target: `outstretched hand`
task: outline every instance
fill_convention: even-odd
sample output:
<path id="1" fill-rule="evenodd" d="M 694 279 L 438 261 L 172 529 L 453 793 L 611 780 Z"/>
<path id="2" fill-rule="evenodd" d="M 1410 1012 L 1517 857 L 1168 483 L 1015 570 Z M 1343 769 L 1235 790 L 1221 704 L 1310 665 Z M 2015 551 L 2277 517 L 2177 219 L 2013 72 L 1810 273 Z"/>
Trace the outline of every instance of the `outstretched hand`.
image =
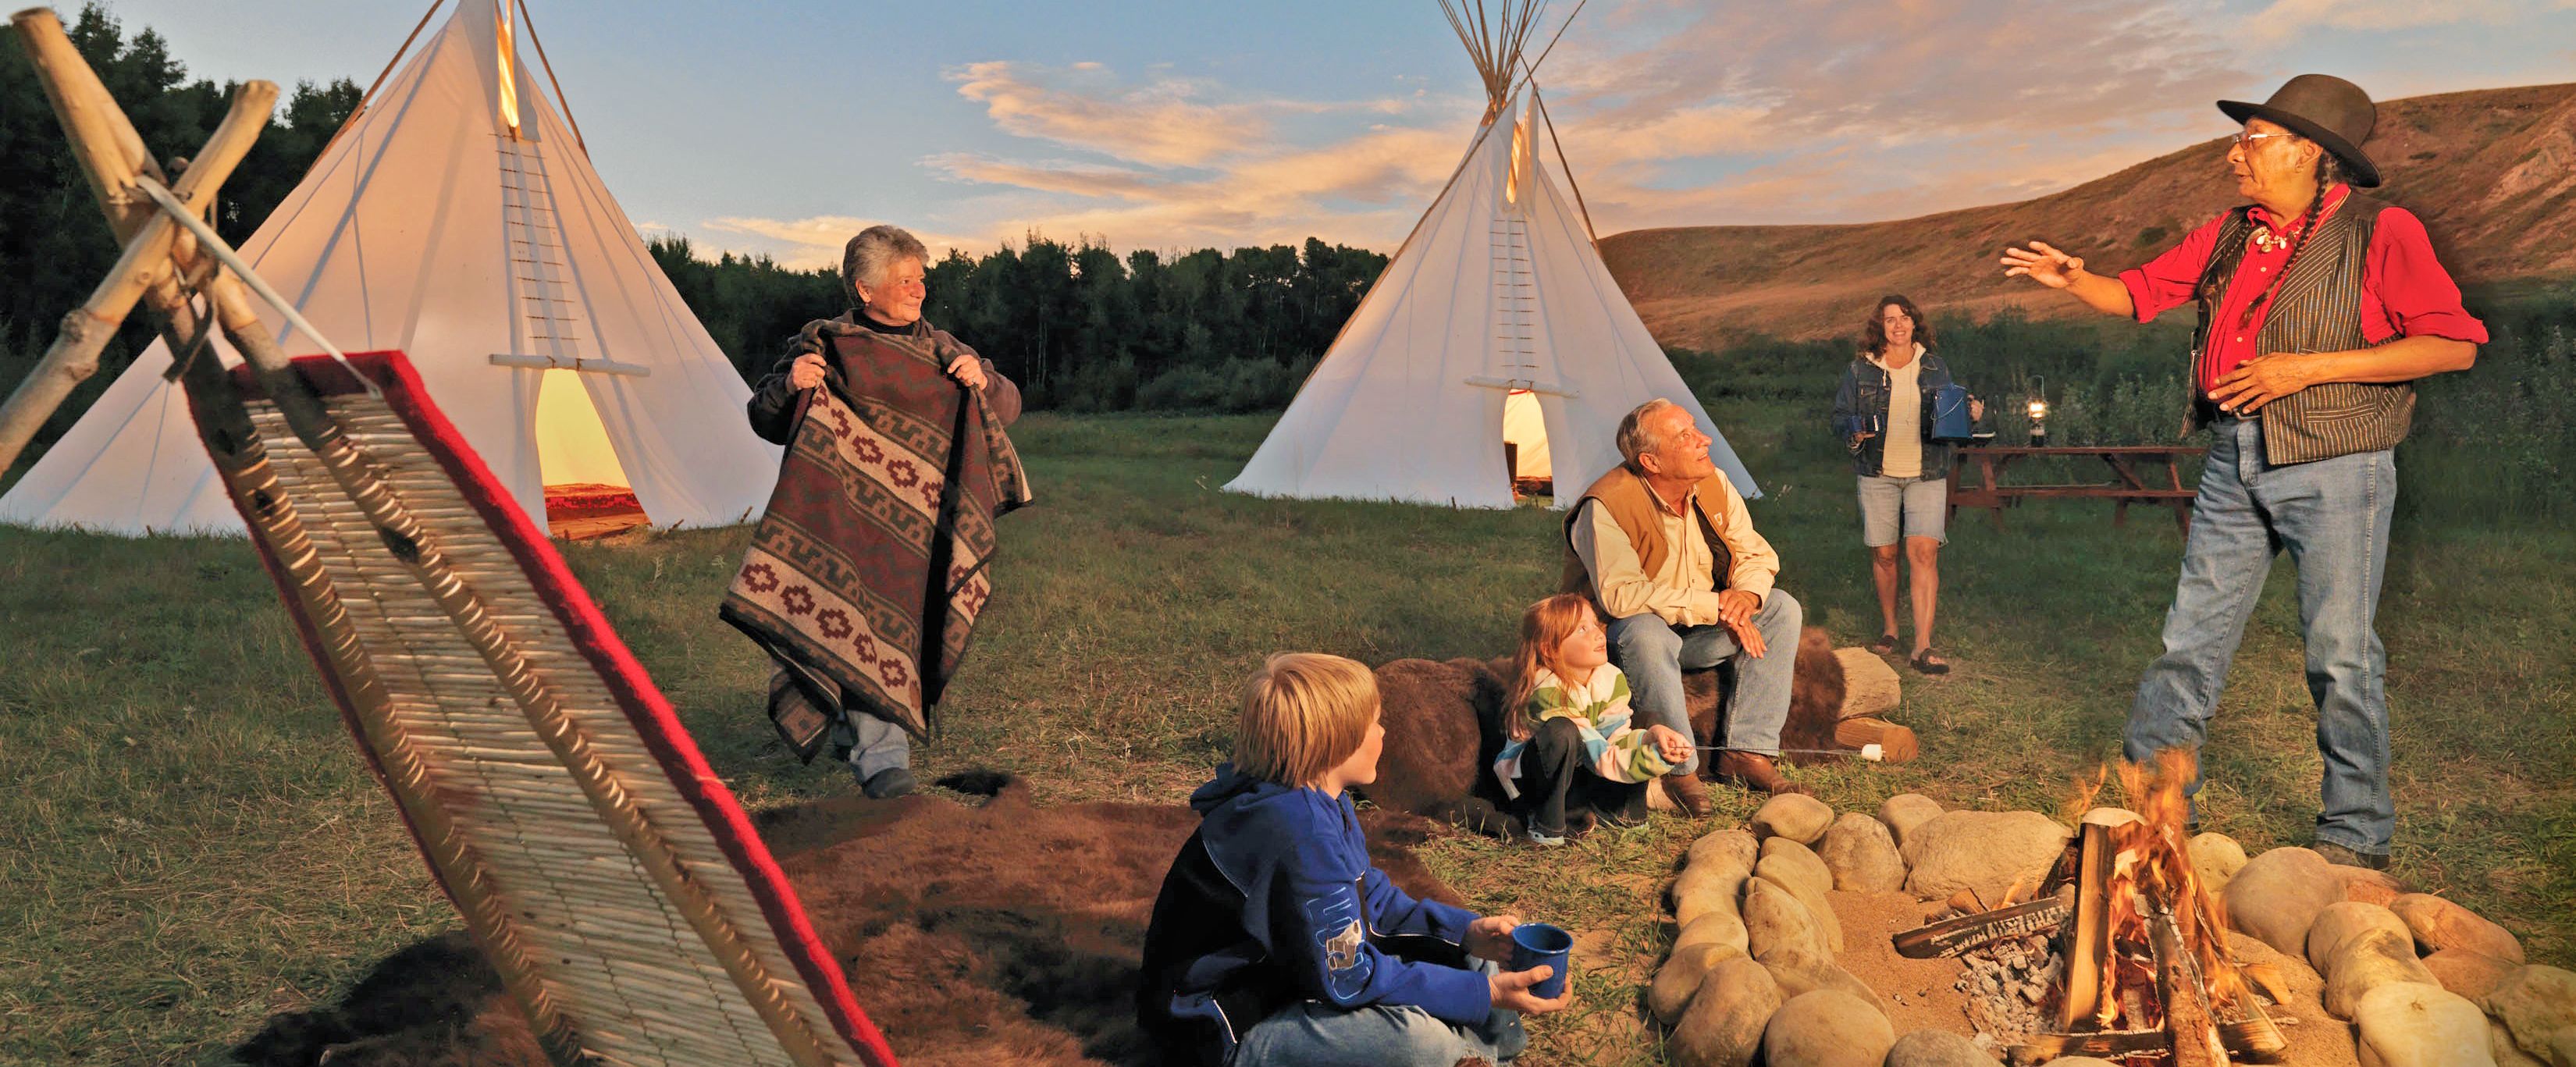
<path id="1" fill-rule="evenodd" d="M 1489 976 L 1492 1006 L 1512 1010 L 1525 1015 L 1543 1014 L 1559 1010 L 1570 1004 L 1573 990 L 1572 983 L 1567 983 L 1563 991 L 1554 999 L 1540 999 L 1531 992 L 1531 987 L 1553 975 L 1555 969 L 1548 965 L 1540 965 L 1525 971 L 1497 973 Z"/>
<path id="2" fill-rule="evenodd" d="M 2084 260 L 2058 250 L 2046 243 L 2034 240 L 2026 247 L 2011 247 L 2004 250 L 2001 261 L 2006 276 L 2026 276 L 2052 289 L 2065 289 L 2083 272 Z"/>

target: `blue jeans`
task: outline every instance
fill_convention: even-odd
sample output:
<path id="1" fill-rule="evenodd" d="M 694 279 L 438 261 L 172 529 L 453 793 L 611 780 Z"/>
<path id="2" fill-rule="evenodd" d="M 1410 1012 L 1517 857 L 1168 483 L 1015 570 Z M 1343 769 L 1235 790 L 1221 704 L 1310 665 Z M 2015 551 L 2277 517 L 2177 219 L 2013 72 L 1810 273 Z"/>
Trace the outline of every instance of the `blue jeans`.
<path id="1" fill-rule="evenodd" d="M 1662 724 L 1698 745 L 1688 716 L 1683 687 L 1683 671 L 1711 668 L 1733 657 L 1736 668 L 1735 684 L 1724 710 L 1726 749 L 1776 757 L 1790 702 L 1795 656 L 1803 622 L 1802 606 L 1784 590 L 1773 589 L 1752 619 L 1767 648 L 1762 658 L 1745 657 L 1733 634 L 1723 625 L 1672 626 L 1650 612 L 1611 621 L 1607 629 L 1612 658 L 1630 680 L 1632 709 L 1638 726 Z M 1702 761 L 1696 751 L 1674 773 L 1696 773 Z"/>
<path id="2" fill-rule="evenodd" d="M 1510 1063 L 1527 1045 L 1517 1012 L 1496 1007 L 1481 1024 L 1471 1026 L 1449 1023 L 1413 1006 L 1391 1007 L 1369 1006 L 1346 1010 L 1308 1000 L 1282 1009 L 1248 1029 L 1228 1067 L 1453 1067 L 1463 1057 L 1476 1056 L 1497 1064 Z M 1497 969 L 1491 961 L 1475 960 L 1475 970 L 1490 975 Z"/>
<path id="3" fill-rule="evenodd" d="M 848 761 L 858 781 L 863 785 L 876 774 L 888 769 L 910 766 L 909 735 L 900 727 L 884 719 L 860 711 L 846 711 L 835 728 L 835 740 L 849 747 Z"/>
<path id="4" fill-rule="evenodd" d="M 2177 590 L 2163 629 L 2164 653 L 2144 672 L 2127 726 L 2124 749 L 2130 761 L 2148 760 L 2161 748 L 2202 746 L 2229 667 L 2275 555 L 2286 548 L 2297 568 L 2307 685 L 2318 710 L 2317 739 L 2324 766 L 2315 840 L 2378 856 L 2389 852 L 2395 818 L 2388 782 L 2390 743 L 2384 684 L 2386 656 L 2372 623 L 2382 586 L 2396 483 L 2393 451 L 2382 450 L 2278 467 L 2265 462 L 2259 421 L 2227 418 L 2218 421 L 2198 489 Z"/>

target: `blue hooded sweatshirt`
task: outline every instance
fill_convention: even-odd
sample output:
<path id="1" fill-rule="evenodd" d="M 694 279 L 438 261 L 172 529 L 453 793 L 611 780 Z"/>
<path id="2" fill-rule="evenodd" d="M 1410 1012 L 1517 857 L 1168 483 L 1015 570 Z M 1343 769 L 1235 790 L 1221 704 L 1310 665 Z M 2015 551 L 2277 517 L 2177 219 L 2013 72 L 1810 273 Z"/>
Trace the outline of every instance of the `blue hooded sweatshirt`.
<path id="1" fill-rule="evenodd" d="M 1370 862 L 1366 841 L 1348 798 L 1241 775 L 1229 763 L 1191 797 L 1203 820 L 1167 875 L 1147 933 L 1138 1008 L 1141 1026 L 1164 1046 L 1169 1063 L 1222 1063 L 1245 1031 L 1278 1008 L 1303 999 L 1350 1010 L 1370 1005 L 1415 1006 L 1452 1024 L 1480 1025 L 1492 1011 L 1487 976 L 1461 966 L 1466 928 L 1477 916 L 1460 908 L 1409 897 Z"/>

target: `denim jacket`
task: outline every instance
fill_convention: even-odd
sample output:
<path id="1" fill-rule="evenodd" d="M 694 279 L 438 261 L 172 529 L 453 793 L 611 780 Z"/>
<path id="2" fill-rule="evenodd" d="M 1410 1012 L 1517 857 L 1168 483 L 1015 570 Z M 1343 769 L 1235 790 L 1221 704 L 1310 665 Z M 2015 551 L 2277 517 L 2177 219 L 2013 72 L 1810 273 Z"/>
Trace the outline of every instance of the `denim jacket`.
<path id="1" fill-rule="evenodd" d="M 1852 454 L 1854 471 L 1860 476 L 1877 476 L 1882 469 L 1884 447 L 1883 433 L 1873 433 L 1869 439 L 1854 444 L 1853 437 L 1869 430 L 1873 418 L 1881 428 L 1886 425 L 1892 390 L 1889 373 L 1864 356 L 1854 358 L 1844 372 L 1831 412 L 1833 432 Z M 1937 390 L 1955 383 L 1940 356 L 1928 350 L 1919 355 L 1918 387 L 1924 410 L 1920 422 L 1922 434 L 1922 479 L 1947 478 L 1955 445 L 1930 439 L 1933 422 L 1931 403 Z"/>

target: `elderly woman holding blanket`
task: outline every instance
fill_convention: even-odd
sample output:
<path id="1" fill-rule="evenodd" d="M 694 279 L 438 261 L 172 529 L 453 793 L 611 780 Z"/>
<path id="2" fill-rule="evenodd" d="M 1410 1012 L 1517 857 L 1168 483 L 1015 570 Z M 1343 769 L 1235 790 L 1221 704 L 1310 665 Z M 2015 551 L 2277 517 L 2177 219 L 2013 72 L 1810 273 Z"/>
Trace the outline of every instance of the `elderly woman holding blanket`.
<path id="1" fill-rule="evenodd" d="M 810 761 L 828 735 L 842 749 L 867 796 L 883 799 L 913 792 L 909 738 L 928 735 L 932 711 L 967 646 L 976 618 L 992 594 L 988 565 L 996 549 L 992 519 L 1029 501 L 1026 476 L 1003 428 L 1020 413 L 1018 389 L 972 349 L 921 319 L 927 251 L 914 236 L 890 225 L 858 233 L 846 246 L 842 275 L 851 312 L 804 326 L 780 366 L 757 385 L 746 412 L 757 434 L 788 447 L 773 496 L 719 613 L 768 651 L 778 668 L 770 686 L 769 715 L 791 748 Z"/>

